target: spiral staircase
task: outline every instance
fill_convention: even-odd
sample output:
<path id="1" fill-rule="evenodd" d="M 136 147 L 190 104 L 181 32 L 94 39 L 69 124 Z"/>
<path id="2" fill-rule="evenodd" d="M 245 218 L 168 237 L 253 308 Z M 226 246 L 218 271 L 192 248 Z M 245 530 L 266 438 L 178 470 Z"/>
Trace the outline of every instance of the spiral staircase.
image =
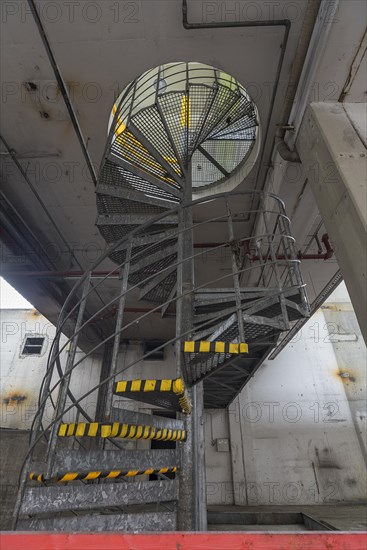
<path id="1" fill-rule="evenodd" d="M 172 63 L 144 73 L 124 90 L 114 105 L 97 190 L 97 225 L 109 247 L 92 269 L 111 259 L 114 264 L 109 274 L 93 284 L 90 271 L 76 284 L 62 310 L 39 401 L 39 408 L 34 421 L 29 452 L 23 469 L 15 515 L 15 526 L 21 530 L 103 531 L 108 530 L 143 531 L 204 528 L 197 523 L 198 509 L 198 482 L 200 436 L 201 387 L 205 408 L 225 408 L 232 402 L 277 342 L 278 336 L 299 319 L 308 315 L 308 305 L 294 242 L 282 201 L 273 195 L 257 191 L 232 191 L 242 178 L 246 167 L 257 155 L 260 133 L 257 109 L 242 86 L 226 73 L 198 63 Z M 162 319 L 169 315 L 175 328 L 173 337 L 146 350 L 126 366 L 121 363 L 120 350 L 126 334 L 158 313 Z M 134 366 L 161 350 L 175 349 L 169 378 L 133 377 Z M 103 349 L 105 353 L 100 382 L 76 397 L 72 378 L 85 367 L 88 357 Z M 100 341 L 80 358 L 77 352 L 86 329 L 102 319 Z M 92 300 L 97 289 L 108 287 L 111 276 L 119 283 L 99 310 Z M 206 245 L 214 256 L 225 253 L 220 269 L 203 269 L 203 251 Z M 147 311 L 132 320 L 127 316 L 127 304 L 151 304 Z M 92 417 L 85 406 L 85 398 L 94 394 L 98 402 Z M 198 239 L 220 233 L 222 242 L 199 243 Z M 129 407 L 128 403 L 149 405 L 148 413 Z M 247 221 L 255 219 L 255 231 L 249 234 Z M 67 340 L 63 335 L 71 323 L 74 329 Z M 54 412 L 50 422 L 49 408 Z"/>

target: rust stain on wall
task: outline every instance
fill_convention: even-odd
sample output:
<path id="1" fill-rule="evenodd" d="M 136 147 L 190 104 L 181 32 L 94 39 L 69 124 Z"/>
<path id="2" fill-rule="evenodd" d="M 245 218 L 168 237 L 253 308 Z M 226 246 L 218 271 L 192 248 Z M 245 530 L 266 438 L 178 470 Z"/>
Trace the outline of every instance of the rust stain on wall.
<path id="1" fill-rule="evenodd" d="M 351 382 L 353 383 L 357 381 L 357 377 L 356 374 L 355 369 L 351 368 L 345 368 L 341 370 L 337 369 L 331 373 L 332 376 L 339 379 L 340 380 L 346 385 L 347 385 Z"/>
<path id="2" fill-rule="evenodd" d="M 2 402 L 6 405 L 18 405 L 22 403 L 28 398 L 27 395 L 25 395 L 19 392 L 13 392 L 4 397 Z"/>

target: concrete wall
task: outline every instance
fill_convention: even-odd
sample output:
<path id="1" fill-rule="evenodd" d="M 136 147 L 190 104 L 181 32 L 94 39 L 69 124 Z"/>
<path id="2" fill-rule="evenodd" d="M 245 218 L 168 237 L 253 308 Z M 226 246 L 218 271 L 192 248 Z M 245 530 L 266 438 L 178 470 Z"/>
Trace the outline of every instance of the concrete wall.
<path id="1" fill-rule="evenodd" d="M 35 310 L 3 309 L 1 313 L 1 355 L 0 400 L 1 409 L 0 416 L 0 427 L 15 429 L 29 429 L 37 408 L 40 385 L 46 372 L 48 356 L 55 333 L 55 327 Z M 82 362 L 72 378 L 71 386 L 75 397 L 80 397 L 99 382 L 101 363 L 101 356 L 89 357 Z M 24 355 L 22 351 L 27 337 L 38 337 L 44 337 L 44 343 L 40 355 Z M 82 401 L 91 416 L 95 414 L 96 394 L 95 392 Z M 54 408 L 48 403 L 46 409 L 46 420 L 52 420 Z M 64 366 L 68 349 L 67 346 L 60 356 Z M 64 418 L 71 421 L 76 417 L 73 410 Z M 83 358 L 83 352 L 77 350 L 77 359 Z M 54 374 L 52 386 L 58 381 L 58 375 Z M 57 398 L 58 388 L 53 391 L 53 399 Z M 63 338 L 61 342 L 61 347 L 67 339 Z"/>
<path id="2" fill-rule="evenodd" d="M 233 475 L 233 497 L 236 504 L 317 504 L 347 502 L 362 502 L 366 497 L 365 457 L 366 453 L 363 428 L 366 423 L 366 349 L 347 295 L 344 291 L 344 302 L 336 307 L 332 297 L 324 307 L 315 314 L 293 341 L 274 361 L 265 361 L 253 380 L 247 385 L 229 411 Z"/>
<path id="3" fill-rule="evenodd" d="M 18 430 L 10 430 L 0 429 L 0 523 L 0 530 L 7 530 L 11 529 L 12 515 L 16 500 L 20 471 L 27 452 L 29 441 L 29 431 L 17 429 Z"/>

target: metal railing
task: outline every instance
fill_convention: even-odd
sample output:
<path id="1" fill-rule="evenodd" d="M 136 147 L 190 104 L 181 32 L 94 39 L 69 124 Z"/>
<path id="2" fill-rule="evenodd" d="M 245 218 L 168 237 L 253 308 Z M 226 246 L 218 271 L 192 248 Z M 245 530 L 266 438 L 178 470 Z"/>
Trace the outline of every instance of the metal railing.
<path id="1" fill-rule="evenodd" d="M 286 215 L 283 202 L 274 195 L 256 191 L 226 193 L 194 201 L 186 205 L 179 205 L 147 222 L 111 246 L 75 284 L 60 313 L 40 394 L 38 410 L 33 421 L 30 445 L 23 471 L 21 484 L 24 486 L 31 461 L 47 441 L 47 453 L 42 455 L 47 464 L 47 472 L 51 474 L 59 442 L 58 429 L 63 420 L 94 422 L 95 418 L 86 408 L 86 401 L 93 393 L 96 400 L 103 394 L 102 420 L 107 418 L 111 411 L 113 384 L 140 362 L 159 350 L 175 344 L 178 351 L 183 340 L 198 338 L 212 333 L 234 316 L 235 320 L 232 325 L 237 341 L 252 341 L 247 332 L 248 322 L 267 324 L 277 335 L 290 327 L 289 311 L 294 311 L 298 316 L 308 316 L 308 304 L 294 240 L 290 232 L 290 222 Z M 189 331 L 174 332 L 163 343 L 121 366 L 119 362 L 119 351 L 121 343 L 131 338 L 132 328 L 158 316 L 175 316 L 177 303 L 190 294 L 193 301 L 194 325 Z M 132 305 L 136 306 L 136 292 L 149 286 L 164 284 L 165 276 L 173 272 L 176 278 L 185 263 L 199 274 L 192 288 L 180 293 L 174 284 L 168 297 L 141 312 L 137 309 L 132 319 Z M 108 344 L 112 349 L 108 375 L 76 398 L 73 383 L 90 358 L 103 351 Z M 170 261 L 161 267 L 150 270 L 159 255 L 167 249 L 168 234 L 173 251 L 177 241 L 181 241 L 191 233 L 197 240 L 200 235 L 211 237 L 204 248 L 193 248 L 190 256 L 183 259 L 177 253 L 169 255 Z M 117 250 L 125 251 L 123 262 L 113 267 L 91 285 L 91 274 Z M 193 213 L 193 223 L 183 228 L 179 222 L 165 232 L 160 229 L 165 218 L 176 216 L 178 221 L 187 209 Z M 209 305 L 209 313 L 201 314 L 200 303 L 196 306 L 194 297 L 204 293 L 210 297 L 215 306 Z M 243 221 L 247 214 L 256 214 L 259 221 L 255 234 L 249 237 L 247 233 L 248 227 Z M 95 343 L 88 342 L 87 330 L 97 324 L 103 336 Z M 231 297 L 224 306 L 215 302 L 218 289 Z M 246 211 L 246 203 L 250 204 L 255 194 L 259 200 L 260 209 Z M 189 386 L 197 382 L 181 366 L 181 375 Z M 215 242 L 212 235 L 225 233 L 223 223 L 228 227 L 223 242 Z M 106 300 L 101 308 L 97 306 L 96 292 Z M 119 448 L 120 444 L 110 439 L 111 444 Z M 84 446 L 84 442 L 74 440 L 74 444 Z M 77 352 L 80 347 L 87 350 L 83 353 Z M 115 287 L 117 273 L 119 286 Z M 115 294 L 110 298 L 112 287 Z M 71 330 L 71 336 L 64 336 Z"/>

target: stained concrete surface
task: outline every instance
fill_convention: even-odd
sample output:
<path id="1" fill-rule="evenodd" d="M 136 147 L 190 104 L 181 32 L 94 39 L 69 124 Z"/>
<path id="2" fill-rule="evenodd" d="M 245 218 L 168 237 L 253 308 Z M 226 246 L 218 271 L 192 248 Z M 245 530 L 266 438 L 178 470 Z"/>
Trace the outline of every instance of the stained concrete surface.
<path id="1" fill-rule="evenodd" d="M 22 430 L 0 429 L 0 523 L 0 530 L 7 530 L 11 529 L 11 521 L 17 493 L 19 476 L 22 465 L 28 448 L 30 431 Z"/>
<path id="2" fill-rule="evenodd" d="M 325 522 L 339 530 L 346 531 L 367 531 L 367 505 L 338 505 L 272 506 L 208 506 L 208 512 L 221 512 L 230 514 L 231 512 L 258 513 L 271 512 L 275 513 L 300 512 L 312 517 L 316 520 Z M 266 525 L 240 526 L 224 524 L 218 525 L 209 525 L 209 530 L 282 530 L 286 531 L 290 530 L 294 530 L 295 525 L 284 525 L 268 526 Z M 299 530 L 307 530 L 304 525 L 301 525 Z"/>

